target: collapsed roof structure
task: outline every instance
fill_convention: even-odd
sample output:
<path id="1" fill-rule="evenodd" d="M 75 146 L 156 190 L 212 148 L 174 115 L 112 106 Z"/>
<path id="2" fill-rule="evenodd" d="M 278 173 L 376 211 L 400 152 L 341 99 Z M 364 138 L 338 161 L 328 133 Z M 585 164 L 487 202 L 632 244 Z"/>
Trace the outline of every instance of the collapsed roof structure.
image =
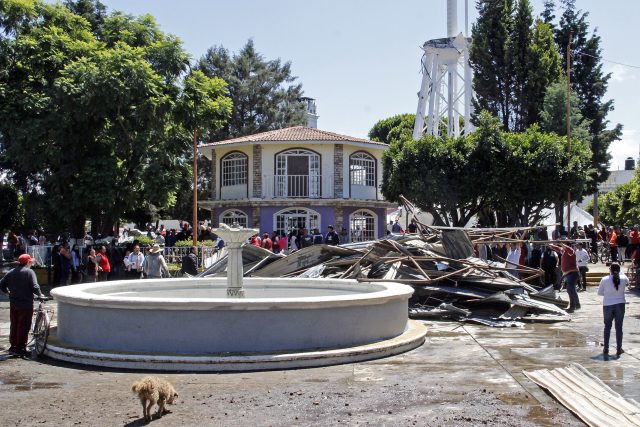
<path id="1" fill-rule="evenodd" d="M 567 302 L 559 298 L 552 286 L 544 288 L 540 285 L 541 270 L 524 266 L 507 267 L 504 260 L 485 260 L 475 256 L 474 245 L 517 242 L 519 229 L 493 229 L 432 227 L 418 222 L 418 234 L 390 235 L 387 239 L 334 246 L 318 245 L 303 248 L 288 255 L 279 254 L 248 244 L 243 247 L 244 277 L 285 277 L 354 279 L 361 282 L 397 282 L 412 286 L 415 292 L 410 301 L 409 315 L 413 318 L 469 321 L 494 326 L 513 326 L 525 321 L 568 321 L 569 317 L 563 308 L 567 306 Z M 225 276 L 226 256 L 224 249 L 215 262 L 199 276 Z M 515 271 L 518 277 L 511 275 Z"/>

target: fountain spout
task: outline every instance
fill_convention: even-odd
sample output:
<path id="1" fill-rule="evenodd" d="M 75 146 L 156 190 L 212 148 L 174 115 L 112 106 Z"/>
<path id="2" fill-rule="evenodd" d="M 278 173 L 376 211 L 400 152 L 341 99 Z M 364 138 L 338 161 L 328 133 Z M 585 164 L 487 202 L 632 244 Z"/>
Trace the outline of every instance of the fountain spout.
<path id="1" fill-rule="evenodd" d="M 258 229 L 241 228 L 237 222 L 230 226 L 221 223 L 219 228 L 212 231 L 222 238 L 226 244 L 228 253 L 227 274 L 227 296 L 233 298 L 243 298 L 245 294 L 243 287 L 243 272 L 242 245 L 249 237 L 259 233 Z"/>

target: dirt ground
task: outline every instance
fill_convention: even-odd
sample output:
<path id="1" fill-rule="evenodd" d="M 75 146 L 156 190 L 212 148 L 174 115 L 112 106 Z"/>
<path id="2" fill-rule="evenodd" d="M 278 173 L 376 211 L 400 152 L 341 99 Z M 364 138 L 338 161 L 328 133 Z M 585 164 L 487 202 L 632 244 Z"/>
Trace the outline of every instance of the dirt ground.
<path id="1" fill-rule="evenodd" d="M 638 295 L 630 291 L 625 326 L 625 353 L 620 360 L 603 361 L 601 353 L 602 319 L 600 303 L 593 287 L 580 295 L 583 308 L 575 313 L 571 322 L 559 324 L 528 324 L 521 328 L 502 329 L 449 322 L 426 322 L 429 332 L 425 344 L 417 349 L 401 355 L 369 362 L 301 370 L 222 374 L 212 373 L 158 373 L 173 384 L 179 394 L 177 403 L 169 407 L 172 412 L 150 423 L 159 426 L 191 426 L 214 425 L 237 426 L 376 425 L 412 426 L 487 425 L 496 426 L 583 425 L 578 419 L 523 375 L 522 370 L 564 366 L 572 362 L 580 363 L 622 395 L 640 400 L 638 345 Z M 91 368 L 58 362 L 49 358 L 33 359 L 10 358 L 6 353 L 0 353 L 0 425 L 109 426 L 135 426 L 148 424 L 143 420 L 141 405 L 130 389 L 132 383 L 148 373 Z M 0 296 L 0 348 L 8 348 L 9 314 L 7 297 Z"/>

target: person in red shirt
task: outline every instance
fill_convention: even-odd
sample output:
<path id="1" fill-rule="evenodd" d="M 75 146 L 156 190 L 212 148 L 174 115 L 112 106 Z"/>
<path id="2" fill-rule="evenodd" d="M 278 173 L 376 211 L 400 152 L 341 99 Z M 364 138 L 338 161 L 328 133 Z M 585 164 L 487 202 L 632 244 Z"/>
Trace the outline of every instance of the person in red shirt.
<path id="1" fill-rule="evenodd" d="M 629 252 L 633 255 L 634 251 L 640 247 L 640 227 L 637 223 L 630 232 L 629 235 Z"/>
<path id="2" fill-rule="evenodd" d="M 270 251 L 272 251 L 273 247 L 272 241 L 270 238 L 268 233 L 264 233 L 263 236 L 261 244 L 261 247 Z"/>
<path id="3" fill-rule="evenodd" d="M 611 259 L 612 262 L 617 262 L 618 258 L 617 241 L 617 234 L 619 230 L 617 226 L 614 228 L 610 228 L 610 235 L 609 239 Z"/>
<path id="4" fill-rule="evenodd" d="M 97 255 L 96 254 L 96 259 L 98 266 L 98 281 L 108 281 L 108 275 L 111 270 L 109 261 L 106 254 L 106 246 L 101 246 Z"/>
<path id="5" fill-rule="evenodd" d="M 577 264 L 576 253 L 574 249 L 565 244 L 550 244 L 549 247 L 556 252 L 561 254 L 561 267 L 563 278 L 566 282 L 566 289 L 570 302 L 566 312 L 572 313 L 576 310 L 581 308 L 576 286 L 580 276 Z"/>

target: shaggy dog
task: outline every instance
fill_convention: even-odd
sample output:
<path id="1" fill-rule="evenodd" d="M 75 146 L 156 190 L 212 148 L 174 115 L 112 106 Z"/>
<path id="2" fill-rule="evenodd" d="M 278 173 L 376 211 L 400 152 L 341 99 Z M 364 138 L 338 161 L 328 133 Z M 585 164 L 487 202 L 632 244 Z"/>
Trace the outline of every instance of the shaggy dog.
<path id="1" fill-rule="evenodd" d="M 151 409 L 154 404 L 158 403 L 158 410 L 156 414 L 158 418 L 168 412 L 165 408 L 165 404 L 172 404 L 178 396 L 178 394 L 169 382 L 161 378 L 154 376 L 147 376 L 132 385 L 132 391 L 138 395 L 143 408 L 143 415 L 146 420 L 151 420 Z"/>

